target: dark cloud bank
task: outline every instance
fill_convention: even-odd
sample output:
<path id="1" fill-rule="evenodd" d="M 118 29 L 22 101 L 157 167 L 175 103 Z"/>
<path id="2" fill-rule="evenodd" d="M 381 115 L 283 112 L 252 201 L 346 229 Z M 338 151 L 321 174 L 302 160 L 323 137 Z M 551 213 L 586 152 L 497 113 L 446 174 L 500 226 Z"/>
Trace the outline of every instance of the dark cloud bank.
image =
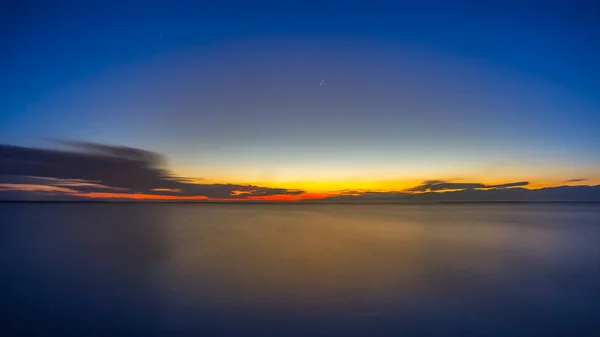
<path id="1" fill-rule="evenodd" d="M 299 195 L 305 192 L 300 190 L 261 187 L 249 185 L 219 184 L 206 184 L 196 183 L 187 178 L 175 177 L 166 167 L 166 158 L 157 153 L 134 148 L 83 142 L 59 141 L 60 149 L 32 148 L 0 144 L 0 200 L 82 200 L 87 198 L 73 194 L 94 193 L 150 194 L 158 196 L 181 197 L 204 197 L 214 199 L 243 199 L 281 195 Z M 392 192 L 352 191 L 329 197 L 319 202 L 499 202 L 600 201 L 600 186 L 561 186 L 533 190 L 524 188 L 530 183 L 524 181 L 493 185 L 488 185 L 475 182 L 461 183 L 439 180 L 430 180 L 405 191 Z M 44 186 L 48 191 L 24 191 L 23 186 Z M 571 179 L 566 182 L 580 182 L 586 179 Z"/>
<path id="2" fill-rule="evenodd" d="M 189 179 L 176 177 L 165 167 L 166 159 L 158 153 L 127 147 L 113 146 L 83 142 L 61 141 L 62 149 L 44 149 L 5 145 L 0 145 L 0 184 L 25 184 L 51 186 L 55 190 L 47 192 L 26 192 L 0 187 L 0 198 L 4 199 L 25 197 L 29 198 L 33 197 L 51 199 L 73 199 L 73 195 L 61 192 L 61 189 L 68 189 L 80 193 L 97 192 L 104 193 L 137 193 L 167 196 L 222 198 L 237 198 L 260 197 L 276 195 L 299 195 L 304 191 L 244 185 L 224 184 L 204 184 L 194 183 Z"/>

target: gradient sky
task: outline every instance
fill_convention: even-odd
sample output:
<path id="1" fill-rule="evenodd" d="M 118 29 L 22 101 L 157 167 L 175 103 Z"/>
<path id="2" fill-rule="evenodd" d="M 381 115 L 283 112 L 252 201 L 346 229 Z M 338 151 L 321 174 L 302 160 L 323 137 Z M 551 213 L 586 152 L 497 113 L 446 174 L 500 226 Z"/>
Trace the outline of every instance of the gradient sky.
<path id="1" fill-rule="evenodd" d="M 571 179 L 586 179 L 586 183 L 600 183 L 600 23 L 600 7 L 596 1 L 390 1 L 365 4 L 297 1 L 249 2 L 223 2 L 218 5 L 202 5 L 203 1 L 100 1 L 4 1 L 0 13 L 0 32 L 3 52 L 0 62 L 0 144 L 47 147 L 47 139 L 72 139 L 146 149 L 165 154 L 174 173 L 213 183 L 251 184 L 325 192 L 347 189 L 390 190 L 404 189 L 430 179 L 500 183 L 508 181 L 530 181 L 532 186 L 555 186 Z"/>

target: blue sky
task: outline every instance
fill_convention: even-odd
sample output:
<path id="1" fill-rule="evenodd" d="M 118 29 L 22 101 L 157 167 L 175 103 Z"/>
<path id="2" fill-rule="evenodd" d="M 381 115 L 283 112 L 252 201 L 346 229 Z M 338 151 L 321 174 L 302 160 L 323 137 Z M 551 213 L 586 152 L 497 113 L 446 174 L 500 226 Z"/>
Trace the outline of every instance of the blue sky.
<path id="1" fill-rule="evenodd" d="M 600 11 L 592 1 L 557 1 L 542 4 L 538 1 L 437 1 L 354 4 L 339 2 L 233 2 L 204 6 L 197 2 L 143 2 L 12 1 L 2 10 L 2 39 L 5 52 L 0 67 L 3 98 L 0 102 L 0 143 L 47 147 L 46 139 L 65 138 L 131 146 L 161 152 L 167 156 L 175 172 L 215 181 L 262 182 L 276 185 L 334 180 L 384 180 L 411 181 L 426 179 L 475 178 L 481 180 L 525 179 L 551 182 L 582 177 L 596 180 L 599 161 L 600 93 L 600 25 L 595 21 Z"/>

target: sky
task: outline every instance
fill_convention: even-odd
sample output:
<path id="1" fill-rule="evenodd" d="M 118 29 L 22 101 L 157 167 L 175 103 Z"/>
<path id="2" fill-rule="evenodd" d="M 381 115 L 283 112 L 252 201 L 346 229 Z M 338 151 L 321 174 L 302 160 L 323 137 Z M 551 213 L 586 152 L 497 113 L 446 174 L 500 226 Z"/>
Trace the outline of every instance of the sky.
<path id="1" fill-rule="evenodd" d="M 154 189 L 189 190 L 172 182 L 180 178 L 195 187 L 230 186 L 218 194 L 184 192 L 186 198 L 266 198 L 317 198 L 353 192 L 424 192 L 416 188 L 437 181 L 454 190 L 483 188 L 521 182 L 530 189 L 567 185 L 600 185 L 600 63 L 600 5 L 594 1 L 371 1 L 367 3 L 287 1 L 260 2 L 144 1 L 7 1 L 0 11 L 0 34 L 3 52 L 0 61 L 0 176 L 0 189 L 75 194 L 72 190 L 57 190 L 76 181 L 112 189 L 99 197 L 120 193 L 147 199 L 159 194 L 148 184 L 130 186 L 90 172 L 73 170 L 83 159 L 76 156 L 135 160 L 145 168 L 168 180 Z M 68 157 L 59 172 L 31 168 L 32 163 L 49 165 Z M 162 164 L 147 160 L 146 153 L 160 154 Z M 45 181 L 22 181 L 33 174 Z M 64 179 L 59 187 L 52 179 Z"/>

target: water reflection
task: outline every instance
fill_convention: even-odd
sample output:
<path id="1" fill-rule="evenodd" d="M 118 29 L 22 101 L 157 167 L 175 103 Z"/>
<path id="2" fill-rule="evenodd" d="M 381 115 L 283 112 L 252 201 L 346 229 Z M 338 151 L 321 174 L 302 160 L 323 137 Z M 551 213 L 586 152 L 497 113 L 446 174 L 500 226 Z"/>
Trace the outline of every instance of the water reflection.
<path id="1" fill-rule="evenodd" d="M 379 206 L 255 206 L 164 204 L 65 204 L 57 205 L 0 205 L 1 217 L 10 221 L 2 227 L 2 269 L 6 271 L 1 283 L 7 294 L 1 305 L 8 310 L 12 332 L 34 333 L 51 331 L 66 334 L 184 334 L 265 336 L 352 335 L 464 335 L 519 336 L 550 335 L 593 335 L 600 330 L 595 318 L 600 314 L 600 263 L 600 210 L 595 206 L 563 205 Z"/>
<path id="2" fill-rule="evenodd" d="M 98 204 L 62 205 L 2 205 L 2 218 L 9 220 L 2 228 L 3 245 L 2 252 L 3 288 L 6 292 L 3 305 L 10 309 L 16 332 L 24 333 L 30 330 L 73 332 L 93 330 L 97 331 L 128 329 L 140 324 L 151 324 L 158 315 L 153 309 L 158 303 L 152 282 L 157 277 L 153 271 L 157 262 L 167 254 L 164 238 L 164 213 L 149 207 L 141 212 L 132 210 L 125 205 L 114 205 L 106 206 Z"/>

